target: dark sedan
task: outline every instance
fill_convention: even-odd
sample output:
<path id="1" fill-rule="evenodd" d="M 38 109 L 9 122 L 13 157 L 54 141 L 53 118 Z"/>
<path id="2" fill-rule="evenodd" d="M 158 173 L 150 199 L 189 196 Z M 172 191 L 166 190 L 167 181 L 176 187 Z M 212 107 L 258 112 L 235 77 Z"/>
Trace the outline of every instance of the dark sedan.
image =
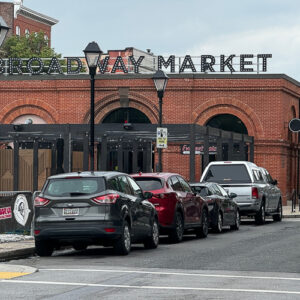
<path id="1" fill-rule="evenodd" d="M 240 215 L 238 206 L 234 200 L 232 199 L 236 197 L 236 194 L 232 193 L 229 195 L 219 184 L 211 182 L 205 182 L 201 183 L 189 183 L 194 192 L 198 192 L 207 203 L 209 208 L 209 221 L 210 227 L 214 231 L 219 233 L 222 232 L 223 226 L 230 226 L 230 228 L 234 230 L 238 230 L 240 225 Z"/>
<path id="2" fill-rule="evenodd" d="M 34 228 L 35 245 L 37 254 L 41 256 L 50 256 L 54 249 L 64 245 L 71 245 L 77 250 L 84 249 L 89 245 L 101 245 L 108 246 L 112 245 L 118 254 L 125 255 L 130 252 L 132 242 L 143 242 L 146 248 L 157 248 L 159 240 L 158 216 L 154 207 L 146 198 L 152 197 L 152 193 L 144 193 L 136 182 L 126 174 L 115 172 L 78 172 L 52 176 L 47 179 L 40 194 L 34 200 L 35 209 Z"/>

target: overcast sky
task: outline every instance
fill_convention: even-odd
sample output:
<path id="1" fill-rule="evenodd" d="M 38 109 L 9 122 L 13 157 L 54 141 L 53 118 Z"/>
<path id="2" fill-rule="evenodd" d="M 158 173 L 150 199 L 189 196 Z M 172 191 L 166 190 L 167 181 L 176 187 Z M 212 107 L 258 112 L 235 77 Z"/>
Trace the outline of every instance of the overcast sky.
<path id="1" fill-rule="evenodd" d="M 300 82 L 300 0 L 171 0 L 110 0 L 24 0 L 23 5 L 29 8 L 59 20 L 59 23 L 52 27 L 52 47 L 64 56 L 83 56 L 82 51 L 90 41 L 96 41 L 103 51 L 133 47 L 142 50 L 150 49 L 156 55 L 184 55 L 188 54 L 198 56 L 205 54 L 217 55 L 244 54 L 261 54 L 270 53 L 274 56 L 268 62 L 268 73 L 284 73 Z"/>

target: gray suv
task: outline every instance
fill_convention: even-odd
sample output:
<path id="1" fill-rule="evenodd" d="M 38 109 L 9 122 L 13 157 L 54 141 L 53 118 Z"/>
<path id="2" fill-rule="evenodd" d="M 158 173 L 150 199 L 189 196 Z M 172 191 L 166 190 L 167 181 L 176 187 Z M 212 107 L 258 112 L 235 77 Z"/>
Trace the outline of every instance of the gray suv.
<path id="1" fill-rule="evenodd" d="M 158 218 L 155 208 L 147 199 L 152 197 L 151 193 L 144 193 L 138 184 L 127 174 L 116 172 L 79 172 L 77 173 L 69 173 L 52 176 L 47 179 L 40 193 L 34 200 L 35 211 L 34 224 L 34 233 L 36 253 L 41 256 L 50 256 L 54 250 L 63 245 L 71 245 L 77 250 L 83 250 L 89 245 L 96 245 L 113 246 L 117 254 L 125 255 L 130 252 L 132 242 L 143 242 L 146 248 L 157 248 L 159 240 Z"/>

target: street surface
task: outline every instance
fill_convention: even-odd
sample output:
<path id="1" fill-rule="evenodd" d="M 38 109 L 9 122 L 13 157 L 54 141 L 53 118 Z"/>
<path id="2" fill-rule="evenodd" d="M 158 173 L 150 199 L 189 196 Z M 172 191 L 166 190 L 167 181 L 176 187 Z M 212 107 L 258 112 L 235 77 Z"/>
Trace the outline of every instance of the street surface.
<path id="1" fill-rule="evenodd" d="M 140 245 L 134 245 L 131 253 L 125 257 L 113 255 L 111 248 L 91 247 L 84 251 L 77 251 L 70 249 L 56 251 L 52 257 L 43 258 L 35 256 L 30 258 L 11 261 L 8 264 L 25 265 L 35 267 L 40 270 L 36 273 L 8 280 L 0 280 L 1 294 L 1 299 L 101 299 L 273 299 L 300 299 L 300 219 L 285 219 L 279 223 L 269 222 L 262 226 L 257 226 L 251 221 L 243 221 L 239 231 L 224 230 L 222 234 L 210 233 L 206 239 L 198 239 L 192 235 L 186 236 L 183 243 L 177 244 L 169 244 L 166 238 L 162 236 L 159 248 L 154 250 L 146 250 Z"/>

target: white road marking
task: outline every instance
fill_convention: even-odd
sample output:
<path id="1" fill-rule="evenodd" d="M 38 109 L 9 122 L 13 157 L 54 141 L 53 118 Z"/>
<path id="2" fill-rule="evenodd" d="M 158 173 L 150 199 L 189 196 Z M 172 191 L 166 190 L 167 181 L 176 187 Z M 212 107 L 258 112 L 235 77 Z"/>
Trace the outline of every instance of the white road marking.
<path id="1" fill-rule="evenodd" d="M 260 276 L 231 275 L 221 274 L 214 274 L 192 273 L 170 272 L 155 272 L 145 271 L 129 270 L 125 270 L 103 269 L 64 269 L 56 268 L 54 269 L 39 269 L 39 271 L 64 271 L 69 272 L 67 271 L 76 272 L 97 272 L 120 273 L 134 273 L 141 274 L 164 275 L 186 276 L 205 277 L 227 278 L 254 279 L 283 280 L 300 281 L 300 277 L 282 277 Z"/>
<path id="2" fill-rule="evenodd" d="M 76 286 L 93 287 L 105 287 L 109 288 L 132 289 L 146 289 L 175 290 L 180 290 L 201 291 L 224 292 L 239 292 L 252 293 L 285 294 L 289 294 L 300 295 L 300 291 L 295 291 L 273 290 L 266 290 L 244 289 L 236 289 L 214 288 L 209 288 L 187 287 L 181 287 L 175 286 L 177 287 L 155 286 L 145 286 L 123 285 L 117 285 L 84 283 L 68 282 L 64 282 L 42 281 L 36 281 L 14 280 L 1 280 L 0 282 L 9 283 L 19 283 L 28 284 L 33 285 L 31 284 L 56 285 Z"/>

